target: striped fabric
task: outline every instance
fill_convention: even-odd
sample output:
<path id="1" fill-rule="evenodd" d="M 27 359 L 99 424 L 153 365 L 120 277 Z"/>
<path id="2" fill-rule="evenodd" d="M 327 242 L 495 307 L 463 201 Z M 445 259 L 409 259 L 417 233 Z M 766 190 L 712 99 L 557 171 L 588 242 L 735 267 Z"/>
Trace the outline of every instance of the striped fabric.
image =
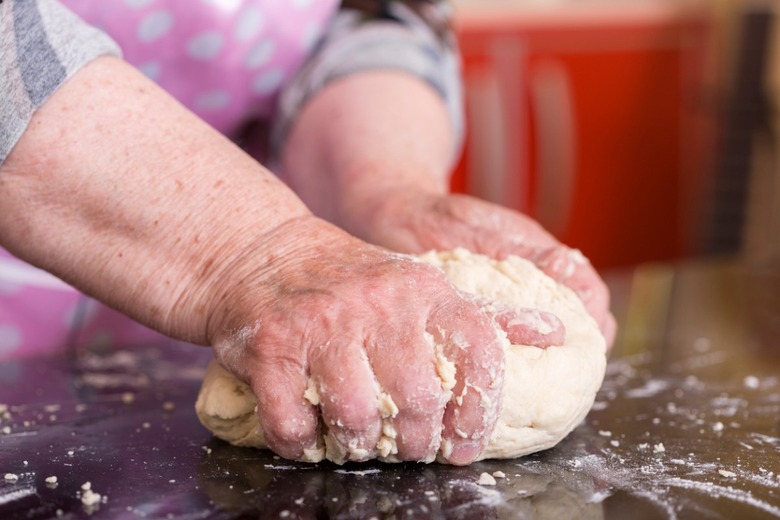
<path id="1" fill-rule="evenodd" d="M 342 0 L 342 8 L 330 25 L 318 47 L 298 74 L 282 93 L 278 105 L 278 114 L 272 133 L 272 155 L 277 158 L 290 127 L 306 102 L 331 81 L 362 70 L 385 68 L 405 71 L 427 82 L 440 94 L 447 107 L 456 140 L 452 154 L 453 162 L 458 155 L 462 144 L 464 129 L 460 59 L 455 38 L 451 29 L 452 9 L 450 3 L 444 0 L 410 1 Z"/>
<path id="2" fill-rule="evenodd" d="M 98 30 L 88 26 L 57 2 L 53 0 L 5 0 L 0 3 L 0 165 L 4 161 L 26 128 L 34 112 L 57 88 L 80 68 L 90 61 L 102 55 L 120 55 L 119 49 L 110 38 Z"/>

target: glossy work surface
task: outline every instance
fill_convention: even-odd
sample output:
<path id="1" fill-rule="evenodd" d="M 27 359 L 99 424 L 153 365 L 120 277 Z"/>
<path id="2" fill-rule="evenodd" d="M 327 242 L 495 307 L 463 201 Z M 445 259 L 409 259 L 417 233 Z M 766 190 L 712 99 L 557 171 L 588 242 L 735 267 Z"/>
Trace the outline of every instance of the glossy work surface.
<path id="1" fill-rule="evenodd" d="M 609 276 L 621 331 L 602 390 L 587 420 L 554 449 L 518 460 L 481 462 L 464 468 L 413 464 L 309 465 L 281 460 L 269 452 L 231 447 L 210 437 L 194 417 L 193 406 L 209 351 L 185 346 L 169 349 L 147 348 L 104 355 L 87 354 L 65 358 L 24 360 L 0 366 L 0 403 L 8 404 L 0 435 L 0 519 L 61 517 L 66 518 L 528 518 L 533 519 L 780 518 L 780 287 L 771 273 L 752 272 L 749 276 L 730 262 L 648 267 Z M 92 506 L 81 502 L 83 483 L 103 498 Z M 481 473 L 497 474 L 496 485 L 478 484 Z M 1 478 L 8 472 L 19 478 L 13 483 Z"/>

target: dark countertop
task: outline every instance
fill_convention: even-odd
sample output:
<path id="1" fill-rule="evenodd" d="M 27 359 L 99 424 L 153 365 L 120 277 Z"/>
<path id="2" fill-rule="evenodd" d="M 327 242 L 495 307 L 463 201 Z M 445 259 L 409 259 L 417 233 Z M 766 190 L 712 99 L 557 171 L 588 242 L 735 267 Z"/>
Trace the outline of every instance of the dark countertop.
<path id="1" fill-rule="evenodd" d="M 236 448 L 211 438 L 194 417 L 193 405 L 209 352 L 195 347 L 145 348 L 108 354 L 22 360 L 0 366 L 0 404 L 8 404 L 8 414 L 0 424 L 0 470 L 0 518 L 85 518 L 442 518 L 617 519 L 780 518 L 780 274 L 747 270 L 728 260 L 672 265 L 651 265 L 607 275 L 621 329 L 604 384 L 588 419 L 556 448 L 517 460 L 481 462 L 465 468 L 415 464 L 309 465 L 282 460 L 265 451 Z M 83 482 L 108 499 L 90 508 L 78 498 Z M 481 473 L 504 472 L 494 487 L 476 484 Z M 7 472 L 19 476 L 13 484 L 2 479 Z M 46 484 L 49 476 L 57 476 L 57 485 Z"/>

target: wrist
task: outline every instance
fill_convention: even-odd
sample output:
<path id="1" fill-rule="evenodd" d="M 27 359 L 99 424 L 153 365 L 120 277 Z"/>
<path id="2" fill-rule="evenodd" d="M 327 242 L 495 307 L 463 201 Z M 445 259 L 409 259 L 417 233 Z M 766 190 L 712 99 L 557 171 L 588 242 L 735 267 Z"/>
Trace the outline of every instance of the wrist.
<path id="1" fill-rule="evenodd" d="M 365 181 L 358 181 L 350 186 L 346 186 L 340 197 L 337 199 L 336 224 L 357 237 L 370 241 L 373 231 L 383 225 L 402 220 L 408 216 L 410 207 L 447 194 L 447 186 L 432 176 L 408 174 L 402 172 L 394 173 L 387 171 L 375 174 L 369 173 L 362 177 Z"/>
<path id="2" fill-rule="evenodd" d="M 453 142 L 453 135 L 446 109 L 440 97 L 425 83 L 404 73 L 377 70 L 357 73 L 331 83 L 308 102 L 301 112 L 289 135 L 282 154 L 284 174 L 289 184 L 314 213 L 351 231 L 353 226 L 359 226 L 364 213 L 373 213 L 375 203 L 381 203 L 387 190 L 446 193 Z"/>

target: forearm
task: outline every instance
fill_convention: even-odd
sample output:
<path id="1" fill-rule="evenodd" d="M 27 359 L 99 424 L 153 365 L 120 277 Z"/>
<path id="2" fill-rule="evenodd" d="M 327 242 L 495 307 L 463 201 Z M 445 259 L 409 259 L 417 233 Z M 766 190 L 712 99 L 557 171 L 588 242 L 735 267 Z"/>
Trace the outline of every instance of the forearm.
<path id="1" fill-rule="evenodd" d="M 100 58 L 81 70 L 42 106 L 0 170 L 0 243 L 20 257 L 51 272 L 144 323 L 173 336 L 206 344 L 206 325 L 222 268 L 238 260 L 242 246 L 252 245 L 255 253 L 271 255 L 270 247 L 262 248 L 263 237 L 286 221 L 309 213 L 295 196 L 264 169 L 129 66 L 114 58 Z"/>
<path id="2" fill-rule="evenodd" d="M 454 139 L 451 122 L 442 98 L 426 83 L 404 72 L 375 70 L 355 74 L 333 82 L 311 100 L 302 111 L 291 132 L 283 152 L 283 168 L 288 182 L 303 200 L 315 213 L 360 236 L 357 226 L 363 221 L 377 201 L 391 190 L 413 190 L 440 194 L 447 192 Z"/>

